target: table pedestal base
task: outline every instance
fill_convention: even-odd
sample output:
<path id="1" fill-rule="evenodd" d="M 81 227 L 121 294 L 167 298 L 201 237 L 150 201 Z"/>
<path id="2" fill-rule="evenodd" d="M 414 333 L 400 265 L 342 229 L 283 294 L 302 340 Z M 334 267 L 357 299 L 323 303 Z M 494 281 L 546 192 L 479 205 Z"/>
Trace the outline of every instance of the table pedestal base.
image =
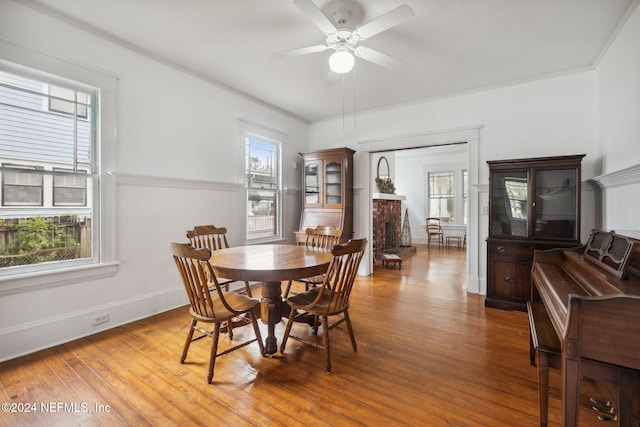
<path id="1" fill-rule="evenodd" d="M 269 357 L 277 352 L 277 341 L 275 335 L 275 325 L 281 321 L 282 317 L 282 307 L 281 282 L 264 282 L 262 288 L 261 311 L 261 320 L 268 325 L 268 334 L 265 340 L 265 352 Z"/>

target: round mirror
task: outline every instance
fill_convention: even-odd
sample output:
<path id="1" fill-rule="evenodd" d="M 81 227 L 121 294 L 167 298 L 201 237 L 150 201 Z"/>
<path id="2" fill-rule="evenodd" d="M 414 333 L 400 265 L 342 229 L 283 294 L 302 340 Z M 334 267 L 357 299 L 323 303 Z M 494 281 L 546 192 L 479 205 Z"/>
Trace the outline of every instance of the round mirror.
<path id="1" fill-rule="evenodd" d="M 390 177 L 389 166 L 387 159 L 384 157 L 380 157 L 378 162 L 377 169 L 377 179 L 389 179 Z"/>

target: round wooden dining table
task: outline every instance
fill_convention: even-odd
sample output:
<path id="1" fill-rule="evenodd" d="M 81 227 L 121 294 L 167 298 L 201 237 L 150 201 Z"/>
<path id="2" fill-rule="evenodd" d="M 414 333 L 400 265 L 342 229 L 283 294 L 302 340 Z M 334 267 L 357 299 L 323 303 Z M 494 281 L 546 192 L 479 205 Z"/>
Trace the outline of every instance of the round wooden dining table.
<path id="1" fill-rule="evenodd" d="M 261 319 L 268 324 L 268 334 L 265 340 L 265 354 L 271 355 L 277 352 L 277 342 L 274 331 L 276 323 L 280 322 L 282 318 L 282 305 L 281 282 L 296 279 L 315 276 L 325 273 L 332 258 L 330 250 L 310 248 L 306 246 L 268 244 L 264 245 L 239 246 L 213 251 L 210 262 L 217 276 L 240 281 L 262 281 Z"/>

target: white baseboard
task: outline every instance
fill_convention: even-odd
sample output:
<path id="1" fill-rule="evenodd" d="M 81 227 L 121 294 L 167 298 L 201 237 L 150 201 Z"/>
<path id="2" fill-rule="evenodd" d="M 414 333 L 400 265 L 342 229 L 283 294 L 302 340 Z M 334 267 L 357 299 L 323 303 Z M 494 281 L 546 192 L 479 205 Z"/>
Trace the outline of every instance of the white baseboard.
<path id="1" fill-rule="evenodd" d="M 477 294 L 486 295 L 486 277 L 468 276 L 467 283 L 467 292 Z"/>
<path id="2" fill-rule="evenodd" d="M 144 318 L 188 304 L 183 286 L 177 288 L 167 289 L 124 300 L 117 301 L 107 304 L 91 307 L 62 315 L 46 318 L 9 327 L 0 330 L 0 362 L 8 360 L 80 338 L 127 323 Z M 92 322 L 99 316 L 108 316 L 108 321 L 94 326 Z"/>

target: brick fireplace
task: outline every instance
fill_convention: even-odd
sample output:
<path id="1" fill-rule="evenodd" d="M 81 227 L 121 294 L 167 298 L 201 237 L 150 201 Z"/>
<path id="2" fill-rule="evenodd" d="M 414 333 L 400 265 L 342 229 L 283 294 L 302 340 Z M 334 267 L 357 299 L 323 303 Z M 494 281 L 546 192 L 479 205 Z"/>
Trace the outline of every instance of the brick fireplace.
<path id="1" fill-rule="evenodd" d="M 402 208 L 401 201 L 405 199 L 404 196 L 381 194 L 374 194 L 373 203 L 373 242 L 375 250 L 374 253 L 375 257 L 379 259 L 382 253 L 397 253 L 401 244 L 402 222 Z"/>

